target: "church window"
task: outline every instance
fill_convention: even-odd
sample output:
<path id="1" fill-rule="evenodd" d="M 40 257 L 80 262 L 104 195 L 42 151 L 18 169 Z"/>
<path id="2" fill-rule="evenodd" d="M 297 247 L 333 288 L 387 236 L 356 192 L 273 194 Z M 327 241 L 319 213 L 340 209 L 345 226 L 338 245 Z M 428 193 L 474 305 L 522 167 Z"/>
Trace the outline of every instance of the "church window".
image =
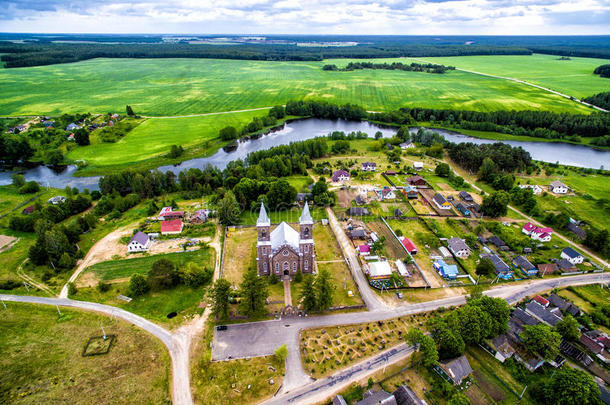
<path id="1" fill-rule="evenodd" d="M 264 262 L 263 265 L 263 269 L 265 273 L 267 272 L 268 268 L 268 266 L 266 262 Z"/>
<path id="2" fill-rule="evenodd" d="M 283 265 L 283 269 L 285 270 L 289 270 L 289 264 L 286 260 Z"/>
<path id="3" fill-rule="evenodd" d="M 293 263 L 293 271 L 296 271 L 297 267 L 297 265 L 296 261 L 294 262 Z"/>
<path id="4" fill-rule="evenodd" d="M 305 260 L 304 263 L 304 269 L 307 270 L 308 268 L 308 260 Z"/>
<path id="5" fill-rule="evenodd" d="M 305 228 L 304 233 L 304 235 L 306 238 L 309 237 L 309 228 Z"/>
<path id="6" fill-rule="evenodd" d="M 304 251 L 305 253 L 309 253 L 309 245 L 305 245 L 304 247 Z"/>
<path id="7" fill-rule="evenodd" d="M 264 229 L 261 233 L 261 235 L 264 239 L 266 236 L 266 232 Z"/>
<path id="8" fill-rule="evenodd" d="M 267 251 L 266 247 L 263 247 L 263 254 L 266 254 L 267 252 Z"/>
<path id="9" fill-rule="evenodd" d="M 288 256 L 289 253 L 288 250 L 284 250 L 282 253 L 284 256 Z"/>
<path id="10" fill-rule="evenodd" d="M 276 262 L 275 265 L 275 269 L 276 273 L 279 273 L 279 263 Z"/>

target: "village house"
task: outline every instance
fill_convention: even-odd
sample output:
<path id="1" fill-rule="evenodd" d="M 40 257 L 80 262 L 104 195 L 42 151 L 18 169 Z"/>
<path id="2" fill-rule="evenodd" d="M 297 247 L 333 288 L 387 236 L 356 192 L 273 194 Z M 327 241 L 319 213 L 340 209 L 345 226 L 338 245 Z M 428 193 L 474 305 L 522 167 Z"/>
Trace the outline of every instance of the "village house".
<path id="1" fill-rule="evenodd" d="M 584 333 L 582 333 L 578 341 L 590 351 L 597 355 L 603 352 L 604 348 L 604 345 L 591 337 Z"/>
<path id="2" fill-rule="evenodd" d="M 583 263 L 584 259 L 584 256 L 577 252 L 577 251 L 570 247 L 567 247 L 562 250 L 561 254 L 561 258 L 568 260 L 568 261 L 574 265 L 578 264 Z"/>
<path id="3" fill-rule="evenodd" d="M 391 188 L 386 186 L 381 190 L 380 195 L 381 200 L 392 200 L 396 198 L 396 196 L 394 192 Z"/>
<path id="4" fill-rule="evenodd" d="M 183 211 L 174 211 L 173 212 L 172 207 L 163 207 L 160 212 L 158 218 L 163 221 L 168 220 L 181 219 L 185 216 L 185 212 Z"/>
<path id="5" fill-rule="evenodd" d="M 49 204 L 56 205 L 63 203 L 66 201 L 66 197 L 62 196 L 55 196 L 51 198 L 48 201 Z"/>
<path id="6" fill-rule="evenodd" d="M 363 216 L 370 215 L 370 213 L 368 209 L 363 207 L 351 207 L 347 209 L 346 214 L 350 216 Z"/>
<path id="7" fill-rule="evenodd" d="M 562 320 L 562 318 L 556 314 L 549 310 L 539 303 L 533 300 L 526 305 L 526 312 L 539 321 L 554 327 L 556 324 Z"/>
<path id="8" fill-rule="evenodd" d="M 274 230 L 270 232 L 271 222 L 262 203 L 257 221 L 257 267 L 259 275 L 272 275 L 295 276 L 299 271 L 305 274 L 314 272 L 314 263 L 315 259 L 313 233 L 314 222 L 309 210 L 307 201 L 299 219 L 299 230 L 297 231 L 285 222 L 281 222 Z"/>
<path id="9" fill-rule="evenodd" d="M 470 217 L 471 214 L 467 207 L 462 203 L 461 202 L 457 204 L 456 207 L 460 213 L 466 217 Z"/>
<path id="10" fill-rule="evenodd" d="M 358 246 L 358 251 L 361 256 L 365 256 L 370 255 L 371 249 L 370 245 L 364 244 Z"/>
<path id="11" fill-rule="evenodd" d="M 131 239 L 128 244 L 127 247 L 129 253 L 139 252 L 143 252 L 148 250 L 151 244 L 151 240 L 147 234 L 141 231 L 137 231 L 135 235 Z"/>
<path id="12" fill-rule="evenodd" d="M 454 385 L 460 385 L 464 379 L 470 375 L 473 371 L 465 355 L 459 357 L 451 360 L 442 361 L 437 365 L 445 372 Z"/>
<path id="13" fill-rule="evenodd" d="M 558 271 L 559 270 L 557 264 L 553 263 L 547 263 L 543 264 L 539 264 L 537 265 L 540 275 L 543 276 L 552 274 Z"/>
<path id="14" fill-rule="evenodd" d="M 568 313 L 575 317 L 580 316 L 582 312 L 580 308 L 572 303 L 562 298 L 555 294 L 551 294 L 549 298 L 549 302 L 554 306 L 560 309 L 564 313 Z"/>
<path id="15" fill-rule="evenodd" d="M 525 257 L 520 255 L 513 259 L 512 263 L 516 270 L 520 270 L 524 274 L 528 276 L 535 276 L 538 272 L 537 268 Z"/>
<path id="16" fill-rule="evenodd" d="M 578 268 L 572 263 L 568 260 L 564 258 L 563 258 L 556 261 L 556 264 L 559 269 L 562 273 L 573 273 L 578 271 Z"/>
<path id="17" fill-rule="evenodd" d="M 392 270 L 389 261 L 378 261 L 376 262 L 368 263 L 368 274 L 371 279 L 385 279 L 389 278 L 392 273 Z"/>
<path id="18" fill-rule="evenodd" d="M 459 192 L 459 196 L 463 201 L 468 202 L 473 202 L 474 200 L 472 196 L 472 195 L 467 192 L 462 190 L 462 191 Z"/>
<path id="19" fill-rule="evenodd" d="M 553 232 L 554 232 L 552 228 L 548 227 L 540 228 L 536 227 L 531 233 L 530 236 L 533 240 L 537 240 L 541 242 L 548 242 L 551 240 L 551 236 Z"/>
<path id="20" fill-rule="evenodd" d="M 412 142 L 404 142 L 399 145 L 402 150 L 410 149 L 411 148 L 415 148 L 415 144 Z"/>
<path id="21" fill-rule="evenodd" d="M 332 182 L 346 182 L 350 180 L 350 173 L 345 170 L 338 170 L 333 173 L 331 178 Z"/>
<path id="22" fill-rule="evenodd" d="M 174 219 L 170 220 L 165 220 L 161 222 L 161 234 L 164 235 L 180 234 L 182 232 L 183 228 L 183 223 L 181 219 Z"/>
<path id="23" fill-rule="evenodd" d="M 543 306 L 543 307 L 548 308 L 550 304 L 549 300 L 548 300 L 543 297 L 539 295 L 536 295 L 536 296 L 532 298 L 532 300 L 538 303 Z"/>
<path id="24" fill-rule="evenodd" d="M 406 179 L 407 184 L 411 186 L 415 186 L 419 188 L 428 186 L 426 180 L 422 177 L 418 175 L 416 175 L 410 177 Z"/>
<path id="25" fill-rule="evenodd" d="M 67 125 L 65 130 L 68 132 L 73 131 L 77 129 L 78 129 L 78 125 L 74 123 L 71 123 Z"/>
<path id="26" fill-rule="evenodd" d="M 494 357 L 503 363 L 508 359 L 512 357 L 515 353 L 515 349 L 512 345 L 509 338 L 506 334 L 503 334 L 498 336 L 492 340 L 492 346 L 496 351 L 495 355 Z"/>
<path id="27" fill-rule="evenodd" d="M 533 194 L 536 195 L 540 194 L 543 191 L 541 187 L 537 185 L 519 185 L 518 187 L 521 189 L 525 189 L 527 188 L 532 189 Z"/>
<path id="28" fill-rule="evenodd" d="M 368 235 L 366 231 L 362 228 L 357 228 L 348 231 L 348 236 L 349 234 L 350 239 L 354 240 L 357 239 L 362 239 L 362 240 L 366 239 Z"/>
<path id="29" fill-rule="evenodd" d="M 409 388 L 404 385 L 401 385 L 391 394 L 383 390 L 375 391 L 377 390 L 368 390 L 364 392 L 362 400 L 354 403 L 353 405 L 424 405 L 427 403 L 422 400 Z M 348 405 L 347 401 L 340 395 L 338 395 L 333 398 L 332 405 Z"/>
<path id="30" fill-rule="evenodd" d="M 499 236 L 493 235 L 491 237 L 487 238 L 487 243 L 488 243 L 492 244 L 498 248 L 500 248 L 507 245 L 506 244 Z"/>
<path id="31" fill-rule="evenodd" d="M 570 222 L 566 227 L 569 231 L 573 233 L 581 240 L 585 240 L 587 236 L 587 234 L 585 230 L 584 230 L 574 223 Z"/>
<path id="32" fill-rule="evenodd" d="M 417 199 L 418 197 L 418 192 L 416 187 L 412 186 L 407 186 L 404 190 L 404 192 L 406 195 L 408 199 Z"/>
<path id="33" fill-rule="evenodd" d="M 201 224 L 207 222 L 208 214 L 207 210 L 201 209 L 200 209 L 192 213 L 190 219 L 190 223 L 193 224 Z"/>
<path id="34" fill-rule="evenodd" d="M 403 237 L 401 241 L 401 242 L 407 251 L 412 255 L 413 255 L 417 254 L 418 250 L 414 243 L 408 238 L 407 237 Z"/>
<path id="35" fill-rule="evenodd" d="M 448 240 L 448 247 L 451 252 L 457 257 L 466 258 L 470 256 L 471 250 L 465 242 L 465 241 L 457 237 L 453 237 Z"/>
<path id="36" fill-rule="evenodd" d="M 526 235 L 530 236 L 533 231 L 537 228 L 535 225 L 530 222 L 527 222 L 522 228 L 522 233 L 524 233 Z"/>
<path id="37" fill-rule="evenodd" d="M 31 205 L 22 210 L 22 214 L 27 215 L 33 213 L 35 210 L 35 206 L 33 205 Z"/>
<path id="38" fill-rule="evenodd" d="M 364 162 L 363 164 L 362 162 L 361 169 L 363 171 L 376 171 L 377 169 L 377 164 L 373 162 Z"/>
<path id="39" fill-rule="evenodd" d="M 511 268 L 498 256 L 494 254 L 490 255 L 481 255 L 481 259 L 489 259 L 494 266 L 494 270 L 498 277 L 505 280 L 509 279 L 513 276 L 513 272 Z"/>
<path id="40" fill-rule="evenodd" d="M 423 162 L 413 162 L 413 167 L 414 169 L 420 171 L 418 170 L 422 170 L 424 166 L 423 167 Z"/>
<path id="41" fill-rule="evenodd" d="M 433 201 L 438 208 L 442 210 L 449 210 L 451 209 L 451 205 L 445 198 L 442 194 L 438 193 L 434 195 L 433 200 Z"/>
<path id="42" fill-rule="evenodd" d="M 358 194 L 354 199 L 354 202 L 358 205 L 364 205 L 366 203 L 362 195 Z"/>
<path id="43" fill-rule="evenodd" d="M 438 272 L 440 276 L 446 279 L 452 280 L 456 279 L 459 272 L 457 266 L 453 264 L 449 265 L 443 259 L 437 259 L 433 264 L 433 268 Z"/>
<path id="44" fill-rule="evenodd" d="M 550 191 L 555 194 L 566 194 L 570 190 L 568 186 L 563 183 L 559 181 L 552 181 L 549 185 L 549 191 Z"/>

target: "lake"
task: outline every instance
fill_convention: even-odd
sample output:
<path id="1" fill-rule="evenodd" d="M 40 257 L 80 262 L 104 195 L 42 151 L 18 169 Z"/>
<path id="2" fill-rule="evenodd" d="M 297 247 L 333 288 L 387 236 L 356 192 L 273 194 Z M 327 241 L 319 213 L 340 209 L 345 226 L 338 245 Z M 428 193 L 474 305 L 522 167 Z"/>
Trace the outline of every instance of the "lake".
<path id="1" fill-rule="evenodd" d="M 267 149 L 276 146 L 326 135 L 334 131 L 342 131 L 346 133 L 359 131 L 367 133 L 372 137 L 378 131 L 382 132 L 384 137 L 392 137 L 398 129 L 390 127 L 382 127 L 365 121 L 361 122 L 339 120 L 311 119 L 289 121 L 283 128 L 256 139 L 239 141 L 236 149 L 230 151 L 220 150 L 210 157 L 191 159 L 176 165 L 161 166 L 157 168 L 163 172 L 170 171 L 177 173 L 190 168 L 202 168 L 209 164 L 224 169 L 231 160 L 244 159 L 250 152 Z M 510 141 L 501 141 L 512 146 L 521 146 L 530 153 L 533 159 L 553 163 L 558 162 L 562 164 L 598 169 L 602 165 L 606 168 L 610 168 L 610 151 L 599 151 L 586 146 L 561 143 Z M 23 172 L 27 180 L 34 180 L 45 186 L 63 188 L 67 186 L 93 190 L 97 189 L 99 176 L 85 177 L 72 177 L 77 167 L 70 165 L 64 170 L 58 173 L 44 166 L 40 166 Z M 478 144 L 499 142 L 494 140 L 476 138 L 441 129 L 432 129 L 454 143 L 472 142 Z M 0 185 L 11 184 L 11 172 L 2 172 L 0 176 Z"/>

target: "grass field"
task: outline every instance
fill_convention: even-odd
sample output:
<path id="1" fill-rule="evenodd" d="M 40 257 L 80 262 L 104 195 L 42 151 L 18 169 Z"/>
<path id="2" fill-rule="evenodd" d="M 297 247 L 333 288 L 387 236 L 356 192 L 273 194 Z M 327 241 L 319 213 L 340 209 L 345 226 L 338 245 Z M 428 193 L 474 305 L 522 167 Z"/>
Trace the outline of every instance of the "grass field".
<path id="1" fill-rule="evenodd" d="M 604 60 L 589 58 L 579 58 L 573 57 L 569 60 L 559 60 L 559 56 L 535 54 L 530 55 L 473 56 L 455 57 L 422 58 L 432 62 L 450 65 L 462 69 L 523 80 L 535 84 L 579 98 L 610 90 L 610 81 L 592 73 L 595 68 L 605 63 Z"/>
<path id="2" fill-rule="evenodd" d="M 73 403 L 88 404 L 140 403 L 157 404 L 170 403 L 169 382 L 170 369 L 168 351 L 157 339 L 137 327 L 122 321 L 112 321 L 103 315 L 62 308 L 62 317 L 58 319 L 58 314 L 55 307 L 15 303 L 7 303 L 8 310 L 3 310 L 0 320 L 0 352 L 0 365 L 3 371 L 0 375 L 0 402 L 7 404 Z M 116 340 L 107 355 L 80 357 L 84 347 L 89 337 L 101 335 L 100 325 L 104 326 L 106 334 L 116 334 Z"/>
<path id="3" fill-rule="evenodd" d="M 66 112 L 90 112 L 94 113 L 123 112 L 127 103 L 139 114 L 161 116 L 238 110 L 271 106 L 299 98 L 322 99 L 335 103 L 357 103 L 369 110 L 387 110 L 405 106 L 483 110 L 526 109 L 544 109 L 558 111 L 585 112 L 590 110 L 568 100 L 528 86 L 504 80 L 457 71 L 441 75 L 413 72 L 374 70 L 363 70 L 348 72 L 323 71 L 322 66 L 327 63 L 346 64 L 349 60 L 331 60 L 316 62 L 282 62 L 200 59 L 96 59 L 75 63 L 25 68 L 0 70 L 0 89 L 4 97 L 0 102 L 0 114 L 7 115 L 31 114 L 60 114 Z M 589 93 L 589 85 L 582 91 Z"/>

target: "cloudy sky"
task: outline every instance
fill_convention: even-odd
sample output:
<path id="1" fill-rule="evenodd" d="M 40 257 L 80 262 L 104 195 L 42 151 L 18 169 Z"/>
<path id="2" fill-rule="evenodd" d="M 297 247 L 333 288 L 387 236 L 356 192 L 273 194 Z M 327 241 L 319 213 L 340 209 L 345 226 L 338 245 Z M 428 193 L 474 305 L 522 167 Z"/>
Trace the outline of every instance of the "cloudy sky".
<path id="1" fill-rule="evenodd" d="M 566 35 L 585 34 L 610 34 L 610 0 L 489 0 L 369 0 L 153 0 L 134 2 L 126 0 L 0 0 L 0 32 L 72 33 L 181 33 L 288 34 L 492 34 L 522 35 L 531 34 Z"/>

